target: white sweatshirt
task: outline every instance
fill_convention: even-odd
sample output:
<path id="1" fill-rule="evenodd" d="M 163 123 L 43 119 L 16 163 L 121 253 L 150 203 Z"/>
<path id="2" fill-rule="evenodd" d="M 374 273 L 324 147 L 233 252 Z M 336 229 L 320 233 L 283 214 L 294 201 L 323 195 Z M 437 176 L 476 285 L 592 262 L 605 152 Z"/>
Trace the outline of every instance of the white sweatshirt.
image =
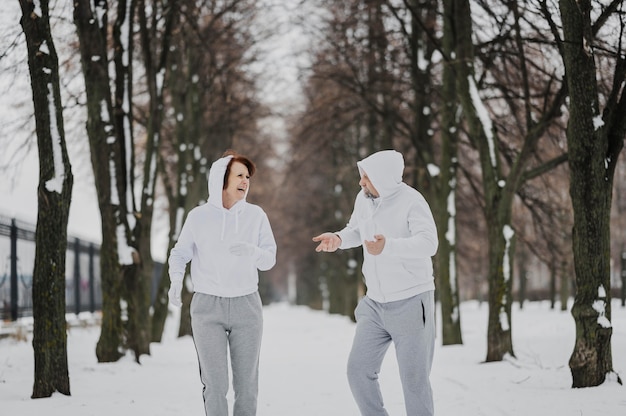
<path id="1" fill-rule="evenodd" d="M 419 192 L 402 181 L 404 162 L 402 155 L 392 149 L 375 153 L 357 163 L 361 175 L 365 172 L 380 195 L 376 199 L 367 198 L 363 190 L 357 195 L 351 217 L 346 227 L 337 233 L 342 241 L 340 248 L 346 249 L 362 245 L 365 240 L 374 241 L 374 234 L 382 234 L 386 240 L 383 252 L 376 256 L 370 255 L 363 246 L 364 260 L 362 271 L 367 285 L 367 296 L 378 302 L 389 302 L 408 298 L 435 288 L 434 281 L 432 259 L 438 249 L 438 240 L 436 227 L 429 205 Z"/>
<path id="2" fill-rule="evenodd" d="M 258 270 L 269 270 L 274 266 L 276 259 L 276 244 L 267 215 L 259 206 L 246 202 L 245 198 L 228 209 L 224 208 L 222 202 L 222 189 L 226 168 L 231 156 L 227 156 L 214 162 L 209 173 L 209 198 L 206 204 L 196 207 L 189 212 L 176 243 L 169 255 L 169 274 L 171 282 L 182 282 L 187 262 L 191 261 L 191 278 L 194 291 L 221 297 L 236 297 L 248 295 L 258 290 Z M 236 256 L 230 253 L 229 248 L 235 242 L 251 242 L 256 247 L 254 256 Z"/>

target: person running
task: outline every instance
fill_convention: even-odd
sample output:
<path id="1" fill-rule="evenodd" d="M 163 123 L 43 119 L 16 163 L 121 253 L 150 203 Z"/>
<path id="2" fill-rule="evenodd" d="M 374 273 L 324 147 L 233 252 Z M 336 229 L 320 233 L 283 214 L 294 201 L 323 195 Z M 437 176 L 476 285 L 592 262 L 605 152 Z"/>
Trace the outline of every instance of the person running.
<path id="1" fill-rule="evenodd" d="M 437 232 L 432 213 L 424 197 L 419 192 L 402 181 L 404 166 L 403 156 L 395 150 L 385 150 L 373 154 L 357 163 L 361 189 L 356 198 L 352 215 L 346 227 L 337 233 L 327 232 L 312 238 L 318 244 L 316 252 L 328 252 L 362 246 L 364 255 L 362 271 L 368 291 L 355 308 L 356 329 L 347 367 L 348 381 L 355 400 L 363 416 L 387 416 L 378 380 L 383 359 L 390 344 L 394 343 L 403 390 L 407 416 L 430 416 L 434 414 L 433 396 L 429 377 L 433 360 L 435 335 L 434 284 L 432 259 L 438 248 Z"/>
<path id="2" fill-rule="evenodd" d="M 267 271 L 275 265 L 277 247 L 267 215 L 262 208 L 246 201 L 251 179 L 256 169 L 254 163 L 246 157 L 229 150 L 211 165 L 208 182 L 209 194 L 208 202 L 191 210 L 169 255 L 169 273 L 171 284 L 168 295 L 171 303 L 180 308 L 182 287 L 187 263 L 191 262 L 190 273 L 194 291 L 190 306 L 192 333 L 199 363 L 206 416 L 228 416 L 228 406 L 226 395 L 229 389 L 228 356 L 230 352 L 234 398 L 233 416 L 254 416 L 257 409 L 259 362 L 263 326 L 262 305 L 258 289 L 258 270 Z"/>

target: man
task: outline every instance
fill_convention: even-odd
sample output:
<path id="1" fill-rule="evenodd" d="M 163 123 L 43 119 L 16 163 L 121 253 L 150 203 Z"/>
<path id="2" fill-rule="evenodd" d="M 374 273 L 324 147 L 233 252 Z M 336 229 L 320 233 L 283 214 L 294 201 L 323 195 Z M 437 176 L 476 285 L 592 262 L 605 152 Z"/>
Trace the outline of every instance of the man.
<path id="1" fill-rule="evenodd" d="M 435 333 L 434 304 L 434 283 L 432 261 L 438 246 L 437 232 L 433 217 L 427 202 L 419 192 L 402 181 L 404 162 L 402 155 L 395 150 L 385 150 L 373 154 L 357 163 L 361 179 L 359 183 L 362 189 L 357 195 L 350 220 L 344 229 L 335 233 L 326 232 L 312 239 L 319 243 L 316 252 L 328 252 L 362 246 L 364 254 L 363 272 L 368 292 L 355 309 L 357 324 L 347 370 L 350 387 L 362 415 L 367 416 L 388 415 L 383 403 L 378 377 L 383 359 L 390 343 L 394 341 L 403 390 L 407 415 L 416 416 L 434 415 L 432 391 L 429 378 L 433 357 Z"/>

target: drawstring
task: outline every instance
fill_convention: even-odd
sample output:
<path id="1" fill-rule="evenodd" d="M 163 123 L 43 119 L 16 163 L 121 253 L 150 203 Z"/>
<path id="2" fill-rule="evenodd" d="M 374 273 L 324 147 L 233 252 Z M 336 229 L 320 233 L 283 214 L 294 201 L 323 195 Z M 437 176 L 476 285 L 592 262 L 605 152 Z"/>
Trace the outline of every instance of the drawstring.
<path id="1" fill-rule="evenodd" d="M 221 241 L 223 241 L 225 237 L 226 223 L 227 210 L 226 209 L 222 209 L 222 218 L 221 237 Z M 238 233 L 239 225 L 239 215 L 241 208 L 236 208 L 235 211 L 235 233 Z"/>
<path id="2" fill-rule="evenodd" d="M 373 218 L 376 213 L 380 208 L 381 204 L 382 206 L 383 198 L 381 197 L 377 197 L 379 198 L 371 199 L 372 208 L 371 206 L 370 211 L 369 219 L 373 219 Z"/>
<path id="3" fill-rule="evenodd" d="M 222 220 L 221 237 L 221 241 L 223 241 L 225 236 L 226 215 L 226 210 L 222 210 Z"/>

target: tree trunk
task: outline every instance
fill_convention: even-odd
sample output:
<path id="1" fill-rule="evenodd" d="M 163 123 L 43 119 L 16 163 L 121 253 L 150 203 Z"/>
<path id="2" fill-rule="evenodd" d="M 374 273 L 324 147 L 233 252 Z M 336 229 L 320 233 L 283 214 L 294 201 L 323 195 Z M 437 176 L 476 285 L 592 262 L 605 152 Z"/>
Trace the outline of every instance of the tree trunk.
<path id="1" fill-rule="evenodd" d="M 458 115 L 459 109 L 454 72 L 450 56 L 454 53 L 456 40 L 454 36 L 452 18 L 452 5 L 448 3 L 444 8 L 443 38 L 442 43 L 443 53 L 447 57 L 444 63 L 442 92 L 444 104 L 442 110 L 441 122 L 443 127 L 441 131 L 442 151 L 439 178 L 439 183 L 435 197 L 435 204 L 437 208 L 435 212 L 439 237 L 439 246 L 436 258 L 438 263 L 436 271 L 437 277 L 437 288 L 441 306 L 442 340 L 443 345 L 449 345 L 462 344 L 460 308 L 460 297 L 458 287 L 456 240 L 457 242 L 456 224 L 457 149 L 459 122 Z"/>
<path id="2" fill-rule="evenodd" d="M 168 299 L 168 294 L 170 283 L 168 268 L 168 264 L 166 263 L 163 268 L 159 280 L 156 292 L 155 300 L 153 306 L 153 311 L 150 328 L 151 330 L 151 342 L 161 342 L 166 319 L 167 319 L 169 298 Z M 170 240 L 167 252 L 168 257 L 172 247 L 173 247 L 171 237 Z"/>
<path id="3" fill-rule="evenodd" d="M 558 270 L 555 258 L 550 261 L 549 268 L 550 276 L 549 293 L 550 305 L 550 309 L 554 309 L 556 304 L 556 294 L 557 296 L 556 290 L 557 286 Z"/>
<path id="4" fill-rule="evenodd" d="M 573 246 L 576 292 L 572 313 L 576 327 L 576 341 L 569 363 L 573 379 L 572 387 L 591 387 L 603 383 L 607 374 L 612 371 L 611 335 L 610 250 L 610 213 L 614 167 L 623 144 L 625 107 L 624 102 L 610 102 L 619 96 L 611 92 L 605 113 L 600 112 L 596 69 L 592 48 L 595 33 L 591 21 L 591 0 L 560 0 L 559 4 L 563 26 L 564 39 L 562 52 L 570 98 L 570 116 L 567 132 L 570 172 L 570 194 L 574 213 Z M 615 79 L 624 79 L 623 68 L 617 65 Z M 621 80 L 616 87 L 621 90 Z"/>
<path id="5" fill-rule="evenodd" d="M 622 249 L 621 258 L 621 306 L 624 307 L 626 306 L 626 251 L 623 247 Z"/>
<path id="6" fill-rule="evenodd" d="M 94 175 L 102 221 L 102 243 L 100 253 L 102 294 L 103 298 L 101 335 L 96 347 L 96 353 L 99 362 L 108 362 L 117 361 L 122 355 L 125 347 L 120 304 L 120 295 L 122 272 L 121 263 L 132 264 L 135 259 L 130 258 L 128 240 L 128 223 L 126 199 L 126 183 L 124 159 L 124 143 L 120 140 L 116 131 L 108 72 L 107 46 L 107 2 L 104 0 L 96 1 L 94 11 L 90 0 L 75 0 L 74 5 L 74 20 L 77 30 L 87 97 L 87 134 L 89 139 Z"/>
<path id="7" fill-rule="evenodd" d="M 296 305 L 304 305 L 316 310 L 323 310 L 323 301 L 319 279 L 319 265 L 316 257 L 320 255 L 314 252 L 313 254 L 309 254 L 298 263 L 296 274 L 297 278 L 296 283 Z"/>
<path id="8" fill-rule="evenodd" d="M 20 0 L 22 15 L 20 20 L 26 39 L 35 117 L 39 159 L 38 214 L 36 233 L 36 249 L 32 291 L 34 324 L 33 333 L 33 342 L 35 369 L 32 398 L 50 397 L 55 391 L 70 396 L 65 311 L 65 266 L 67 243 L 67 227 L 73 180 L 70 164 L 66 148 L 59 83 L 58 60 L 50 29 L 48 0 L 41 0 L 41 17 L 35 13 L 33 1 Z"/>
<path id="9" fill-rule="evenodd" d="M 527 296 L 527 264 L 529 260 L 528 253 L 526 249 L 522 246 L 518 251 L 519 261 L 519 283 L 518 300 L 520 309 L 522 309 Z M 554 281 L 554 275 L 555 274 L 551 273 L 551 286 Z M 554 298 L 554 297 L 551 289 L 551 295 L 552 303 Z"/>
<path id="10" fill-rule="evenodd" d="M 139 22 L 143 59 L 150 100 L 147 127 L 147 140 L 145 148 L 145 160 L 143 168 L 143 179 L 140 206 L 141 213 L 134 228 L 134 237 L 138 246 L 141 262 L 133 277 L 136 281 L 137 290 L 133 295 L 136 303 L 135 330 L 133 334 L 137 356 L 150 353 L 150 342 L 153 336 L 151 328 L 152 320 L 150 316 L 151 301 L 150 296 L 154 264 L 151 252 L 151 230 L 153 217 L 158 158 L 162 134 L 163 111 L 166 106 L 164 102 L 164 83 L 159 81 L 159 77 L 166 72 L 172 32 L 174 28 L 179 9 L 176 1 L 163 9 L 159 7 L 151 7 L 150 16 L 146 16 L 146 6 L 144 0 L 139 0 Z M 149 26 L 148 17 L 152 18 Z"/>
<path id="11" fill-rule="evenodd" d="M 512 297 L 511 293 L 512 285 L 512 275 L 514 251 L 513 231 L 507 226 L 498 224 L 509 224 L 509 218 L 498 221 L 492 221 L 488 224 L 489 242 L 489 267 L 488 276 L 489 288 L 488 301 L 489 305 L 488 328 L 487 362 L 496 361 L 501 361 L 506 354 L 515 356 L 512 344 L 511 317 Z M 495 219 L 493 214 L 490 218 Z"/>
<path id="12" fill-rule="evenodd" d="M 524 130 L 513 154 L 500 150 L 508 147 L 498 133 L 489 110 L 479 92 L 479 85 L 475 78 L 471 9 L 468 0 L 460 0 L 450 3 L 443 3 L 453 8 L 456 40 L 456 55 L 455 68 L 458 94 L 467 124 L 469 140 L 478 152 L 481 168 L 485 218 L 488 231 L 489 251 L 489 292 L 490 306 L 487 361 L 500 361 L 506 353 L 513 354 L 511 338 L 511 280 L 513 268 L 514 248 L 513 229 L 511 224 L 514 196 L 519 191 L 521 184 L 550 170 L 565 160 L 563 155 L 526 170 L 530 160 L 538 150 L 538 144 L 561 115 L 561 108 L 566 98 L 566 89 L 561 85 L 545 95 L 542 112 L 535 110 L 534 95 L 530 83 L 535 74 L 524 47 L 525 37 L 520 9 L 521 2 L 506 2 L 507 10 L 513 19 L 510 33 L 515 46 L 509 49 L 514 63 L 519 64 L 520 83 L 516 86 L 520 91 L 512 96 L 505 93 L 514 86 L 503 88 L 507 100 L 515 102 L 510 109 L 513 114 L 524 107 Z M 549 86 L 559 81 L 551 76 L 544 82 Z"/>
<path id="13" fill-rule="evenodd" d="M 558 269 L 558 271 L 560 282 L 560 293 L 561 311 L 566 311 L 568 307 L 568 303 L 570 295 L 570 287 L 571 283 L 570 279 L 571 273 L 571 266 L 565 261 L 563 261 Z"/>
<path id="14" fill-rule="evenodd" d="M 116 129 L 118 141 L 126 144 L 122 147 L 124 187 L 126 206 L 126 212 L 133 215 L 133 220 L 129 221 L 127 234 L 133 245 L 137 250 L 138 257 L 133 264 L 123 266 L 121 271 L 122 275 L 121 297 L 125 300 L 126 309 L 121 312 L 125 315 L 125 347 L 134 352 L 136 361 L 139 362 L 141 354 L 149 354 L 149 327 L 150 323 L 149 314 L 146 310 L 145 298 L 150 292 L 141 278 L 146 265 L 152 266 L 151 258 L 145 259 L 145 247 L 142 247 L 137 230 L 142 228 L 140 222 L 144 218 L 143 211 L 139 210 L 142 215 L 135 215 L 138 211 L 134 198 L 135 168 L 133 121 L 133 72 L 132 67 L 133 57 L 134 29 L 133 25 L 135 13 L 136 0 L 118 0 L 117 5 L 117 11 L 112 33 L 115 75 L 114 110 Z"/>
<path id="15" fill-rule="evenodd" d="M 456 75 L 458 93 L 469 129 L 469 134 L 479 153 L 483 180 L 483 188 L 485 204 L 484 211 L 488 233 L 489 253 L 488 281 L 489 285 L 489 295 L 488 340 L 486 361 L 501 361 L 507 353 L 513 355 L 511 332 L 511 267 L 514 252 L 512 242 L 513 231 L 510 226 L 513 192 L 518 181 L 511 172 L 503 187 L 499 186 L 501 179 L 500 162 L 495 149 L 495 132 L 480 118 L 478 105 L 482 105 L 475 96 L 477 86 L 472 84 L 474 77 L 471 13 L 468 0 L 445 3 L 452 11 L 454 18 L 456 42 L 456 54 L 458 58 L 454 66 Z M 516 167 L 521 169 L 521 164 Z"/>

